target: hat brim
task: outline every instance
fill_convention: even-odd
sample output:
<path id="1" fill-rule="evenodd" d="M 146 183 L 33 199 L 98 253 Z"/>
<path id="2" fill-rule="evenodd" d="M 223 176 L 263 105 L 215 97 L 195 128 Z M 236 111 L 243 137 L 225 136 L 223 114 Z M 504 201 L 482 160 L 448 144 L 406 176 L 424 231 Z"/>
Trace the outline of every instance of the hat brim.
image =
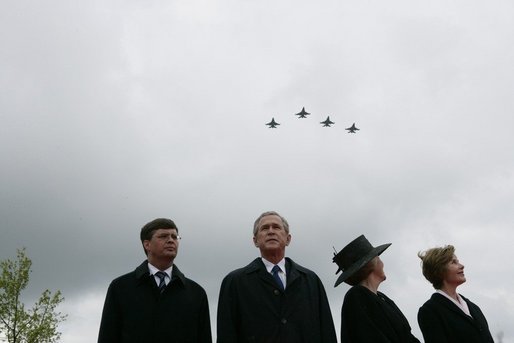
<path id="1" fill-rule="evenodd" d="M 376 247 L 373 249 L 366 255 L 357 261 L 352 265 L 345 270 L 338 278 L 335 283 L 334 287 L 336 287 L 358 271 L 366 265 L 370 261 L 375 257 L 378 256 L 388 248 L 392 243 L 388 243 Z"/>

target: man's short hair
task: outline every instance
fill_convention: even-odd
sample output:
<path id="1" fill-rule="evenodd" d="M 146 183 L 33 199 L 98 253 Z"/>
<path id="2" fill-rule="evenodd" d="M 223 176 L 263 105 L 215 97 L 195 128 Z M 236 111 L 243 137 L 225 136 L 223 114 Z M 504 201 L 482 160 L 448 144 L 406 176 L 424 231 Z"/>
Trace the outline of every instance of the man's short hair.
<path id="1" fill-rule="evenodd" d="M 286 219 L 275 211 L 267 211 L 263 213 L 255 220 L 254 225 L 253 232 L 254 238 L 257 234 L 258 230 L 258 226 L 259 222 L 263 217 L 273 215 L 278 216 L 281 220 L 283 225 L 286 232 L 289 233 L 289 225 Z"/>
<path id="2" fill-rule="evenodd" d="M 142 227 L 140 234 L 140 238 L 142 243 L 146 240 L 151 240 L 152 237 L 155 231 L 159 229 L 174 229 L 178 232 L 179 231 L 175 223 L 171 219 L 163 218 L 158 218 L 149 222 Z M 146 255 L 147 254 L 146 249 L 144 249 Z"/>

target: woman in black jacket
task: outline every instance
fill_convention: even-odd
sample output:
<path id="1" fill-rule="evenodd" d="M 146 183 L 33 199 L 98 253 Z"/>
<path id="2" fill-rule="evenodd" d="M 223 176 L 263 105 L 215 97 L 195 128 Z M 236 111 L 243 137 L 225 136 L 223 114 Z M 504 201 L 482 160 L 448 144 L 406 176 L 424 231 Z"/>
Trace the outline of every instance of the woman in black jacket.
<path id="1" fill-rule="evenodd" d="M 418 322 L 426 343 L 494 343 L 486 319 L 479 307 L 457 292 L 457 287 L 466 281 L 463 266 L 454 254 L 455 249 L 451 244 L 441 248 L 433 248 L 418 254 L 422 261 L 422 272 L 426 279 L 431 282 L 436 291 L 431 297 L 418 311 Z"/>
<path id="2" fill-rule="evenodd" d="M 344 282 L 352 286 L 348 291 L 345 296 L 342 308 L 341 331 L 341 341 L 345 343 L 419 343 L 419 340 L 412 335 L 410 326 L 407 320 L 395 303 L 384 294 L 378 291 L 379 284 L 386 279 L 383 269 L 384 265 L 379 255 L 392 244 L 388 243 L 374 248 L 362 234 L 334 256 L 333 261 L 339 268 L 336 275 L 339 271 L 343 272 L 336 281 L 335 287 Z"/>

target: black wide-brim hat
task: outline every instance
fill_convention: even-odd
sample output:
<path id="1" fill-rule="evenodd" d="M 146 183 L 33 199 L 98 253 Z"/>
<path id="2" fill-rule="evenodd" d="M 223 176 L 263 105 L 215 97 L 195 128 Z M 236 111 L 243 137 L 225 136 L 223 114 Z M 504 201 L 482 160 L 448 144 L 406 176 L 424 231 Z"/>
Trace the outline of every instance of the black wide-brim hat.
<path id="1" fill-rule="evenodd" d="M 337 275 L 340 271 L 344 271 L 338 278 L 334 286 L 335 288 L 341 283 L 357 272 L 376 256 L 378 256 L 389 247 L 391 243 L 384 244 L 376 247 L 373 247 L 363 234 L 361 235 L 347 245 L 337 254 L 334 253 L 333 262 L 338 265 Z"/>

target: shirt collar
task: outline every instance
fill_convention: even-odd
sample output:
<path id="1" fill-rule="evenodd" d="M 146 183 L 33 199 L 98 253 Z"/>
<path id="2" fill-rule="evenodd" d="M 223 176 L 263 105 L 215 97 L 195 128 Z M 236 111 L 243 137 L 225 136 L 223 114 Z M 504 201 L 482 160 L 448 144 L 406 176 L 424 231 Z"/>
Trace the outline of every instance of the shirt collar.
<path id="1" fill-rule="evenodd" d="M 262 257 L 261 256 L 262 262 L 263 262 L 267 270 L 270 274 L 272 269 L 276 265 L 269 261 Z M 285 258 L 284 258 L 276 264 L 277 265 L 278 265 L 283 273 L 286 273 L 285 264 Z"/>
<path id="2" fill-rule="evenodd" d="M 148 268 L 151 275 L 155 275 L 156 272 L 160 271 L 159 269 L 154 266 L 150 263 L 148 261 Z M 171 279 L 172 269 L 173 269 L 173 265 L 168 268 L 164 270 L 162 270 L 166 275 L 167 277 Z"/>
<path id="3" fill-rule="evenodd" d="M 451 301 L 456 305 L 465 313 L 469 316 L 471 316 L 467 303 L 462 298 L 457 292 L 457 295 L 458 301 L 453 298 L 442 290 L 438 289 L 436 292 L 444 296 Z"/>

